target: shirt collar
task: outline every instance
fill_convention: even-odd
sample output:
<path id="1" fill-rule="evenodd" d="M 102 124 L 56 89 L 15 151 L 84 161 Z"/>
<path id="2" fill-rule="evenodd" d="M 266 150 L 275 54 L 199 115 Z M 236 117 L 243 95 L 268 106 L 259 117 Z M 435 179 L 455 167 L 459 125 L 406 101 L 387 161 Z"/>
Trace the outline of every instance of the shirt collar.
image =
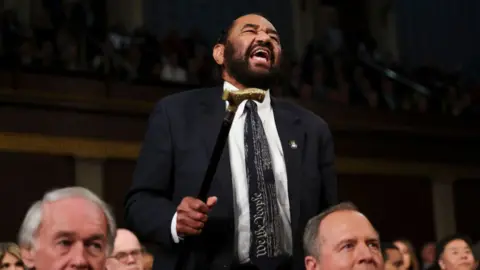
<path id="1" fill-rule="evenodd" d="M 268 89 L 265 94 L 265 97 L 262 103 L 255 101 L 256 105 L 257 103 L 257 108 L 259 112 L 270 108 L 271 103 L 270 96 L 270 92 Z M 230 83 L 226 81 L 225 80 L 223 88 L 224 90 L 233 92 L 239 90 L 238 88 L 234 86 Z M 243 111 L 243 110 L 245 102 L 244 100 L 238 107 L 239 110 Z"/>

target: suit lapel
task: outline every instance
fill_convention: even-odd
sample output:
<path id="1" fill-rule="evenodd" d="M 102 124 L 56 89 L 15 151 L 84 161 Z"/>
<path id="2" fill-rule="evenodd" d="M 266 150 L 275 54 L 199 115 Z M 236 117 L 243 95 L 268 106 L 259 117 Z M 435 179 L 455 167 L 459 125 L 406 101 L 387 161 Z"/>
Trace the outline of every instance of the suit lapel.
<path id="1" fill-rule="evenodd" d="M 225 112 L 225 102 L 221 98 L 221 88 L 215 88 L 206 90 L 200 101 L 200 108 L 199 112 L 201 121 L 198 122 L 203 142 L 208 157 L 209 159 L 211 155 L 216 142 L 217 136 L 220 129 Z"/>
<path id="2" fill-rule="evenodd" d="M 205 164 L 208 166 L 225 114 L 226 103 L 221 99 L 222 91 L 223 91 L 221 87 L 216 87 L 205 92 L 200 103 L 200 108 L 199 112 L 200 116 L 200 121 L 198 122 L 203 144 L 205 149 L 206 158 L 207 162 Z M 229 153 L 228 140 L 227 140 L 215 174 L 213 182 L 210 189 L 209 195 L 215 196 L 219 197 L 219 204 L 211 210 L 216 212 L 218 210 L 222 212 L 227 211 L 226 213 L 233 216 L 233 194 L 231 170 L 229 159 Z M 203 181 L 203 175 L 201 180 Z M 205 167 L 205 172 L 207 168 Z"/>
<path id="3" fill-rule="evenodd" d="M 300 212 L 300 204 L 301 194 L 299 194 L 299 181 L 301 178 L 301 160 L 304 144 L 304 138 L 305 132 L 302 127 L 300 118 L 294 114 L 275 99 L 272 99 L 272 103 L 276 126 L 282 145 L 287 173 L 288 188 L 292 231 L 292 237 L 295 239 L 298 229 L 298 224 Z"/>

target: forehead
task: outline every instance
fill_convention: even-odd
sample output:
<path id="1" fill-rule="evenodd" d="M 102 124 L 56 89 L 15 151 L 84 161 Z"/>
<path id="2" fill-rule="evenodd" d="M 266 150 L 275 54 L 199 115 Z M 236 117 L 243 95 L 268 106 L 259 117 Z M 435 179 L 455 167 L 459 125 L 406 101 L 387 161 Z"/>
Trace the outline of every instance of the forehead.
<path id="1" fill-rule="evenodd" d="M 354 211 L 339 211 L 329 215 L 321 222 L 320 227 L 321 236 L 324 241 L 334 245 L 339 242 L 350 239 L 378 239 L 378 234 L 365 216 L 358 212 Z"/>
<path id="2" fill-rule="evenodd" d="M 258 25 L 259 28 L 263 29 L 276 30 L 272 23 L 265 18 L 259 15 L 251 14 L 240 17 L 234 21 L 232 29 L 232 32 L 236 32 L 241 30 L 244 26 L 249 25 Z"/>
<path id="3" fill-rule="evenodd" d="M 398 260 L 396 259 L 402 258 L 402 256 L 399 250 L 395 249 L 388 249 L 386 250 L 388 257 L 388 259 L 391 260 Z"/>
<path id="4" fill-rule="evenodd" d="M 7 251 L 4 255 L 3 260 L 2 262 L 11 261 L 16 261 L 21 260 L 18 257 L 8 252 Z"/>
<path id="5" fill-rule="evenodd" d="M 105 216 L 99 206 L 83 198 L 69 198 L 47 203 L 43 207 L 43 219 L 41 224 L 40 231 L 47 234 L 54 234 L 58 232 L 70 232 L 82 236 L 87 236 L 91 234 L 107 234 L 107 221 Z"/>
<path id="6" fill-rule="evenodd" d="M 409 251 L 409 250 L 408 246 L 403 242 L 401 241 L 397 241 L 393 243 L 395 244 L 393 245 L 398 246 L 396 247 L 400 249 L 400 251 L 405 252 Z"/>
<path id="7" fill-rule="evenodd" d="M 469 248 L 469 246 L 464 240 L 460 239 L 456 239 L 448 243 L 445 247 L 446 251 L 448 249 L 456 249 L 465 248 Z"/>
<path id="8" fill-rule="evenodd" d="M 124 231 L 117 231 L 117 235 L 115 240 L 114 249 L 115 252 L 126 251 L 126 250 L 137 249 L 141 248 L 140 244 L 137 238 L 133 233 Z"/>
<path id="9" fill-rule="evenodd" d="M 433 244 L 430 244 L 426 245 L 422 251 L 423 252 L 434 252 L 435 250 L 435 246 Z"/>

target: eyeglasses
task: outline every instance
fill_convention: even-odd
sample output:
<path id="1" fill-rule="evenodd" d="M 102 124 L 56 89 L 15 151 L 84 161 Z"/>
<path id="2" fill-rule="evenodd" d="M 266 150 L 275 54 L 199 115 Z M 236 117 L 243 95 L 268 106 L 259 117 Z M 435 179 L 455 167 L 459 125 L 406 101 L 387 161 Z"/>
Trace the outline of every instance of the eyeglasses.
<path id="1" fill-rule="evenodd" d="M 119 252 L 116 254 L 112 256 L 114 258 L 120 262 L 124 263 L 128 261 L 128 257 L 131 256 L 135 259 L 139 259 L 143 254 L 143 251 L 140 249 L 136 249 L 126 252 Z"/>

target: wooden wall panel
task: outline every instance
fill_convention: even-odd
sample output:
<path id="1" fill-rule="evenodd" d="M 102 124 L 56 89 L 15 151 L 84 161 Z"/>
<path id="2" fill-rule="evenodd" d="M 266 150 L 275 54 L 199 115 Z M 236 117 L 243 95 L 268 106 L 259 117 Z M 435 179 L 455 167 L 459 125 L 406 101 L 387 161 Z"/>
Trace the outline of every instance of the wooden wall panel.
<path id="1" fill-rule="evenodd" d="M 333 130 L 333 136 L 335 144 L 336 155 L 344 157 L 354 157 L 383 158 L 400 161 L 401 160 L 411 161 L 413 156 L 417 162 L 433 162 L 453 164 L 472 164 L 476 165 L 480 162 L 480 158 L 473 149 L 480 147 L 479 137 L 465 137 L 461 139 L 457 138 L 441 137 L 430 135 L 410 135 L 399 132 L 371 131 L 345 131 Z"/>
<path id="2" fill-rule="evenodd" d="M 410 239 L 418 249 L 425 241 L 430 241 L 435 239 L 435 233 L 433 216 L 431 180 L 420 177 L 365 175 L 339 175 L 339 176 L 339 196 L 342 201 L 350 201 L 357 205 L 362 212 L 368 217 L 380 233 L 382 240 L 389 241 L 399 237 Z"/>
<path id="3" fill-rule="evenodd" d="M 454 192 L 454 196 L 455 212 L 457 224 L 457 231 L 469 235 L 473 241 L 480 241 L 480 204 L 479 200 L 480 188 L 480 179 L 462 179 L 455 181 L 453 186 Z"/>
<path id="4" fill-rule="evenodd" d="M 124 207 L 123 205 L 126 193 L 130 187 L 132 179 L 133 173 L 136 163 L 135 161 L 129 160 L 112 159 L 105 161 L 104 166 L 104 197 L 106 202 L 113 208 L 116 219 L 119 227 L 123 227 L 125 225 L 124 218 Z"/>
<path id="5" fill-rule="evenodd" d="M 73 158 L 68 157 L 18 153 L 0 152 L 1 192 L 0 211 L 3 217 L 0 233 L 0 242 L 7 241 L 16 241 L 18 230 L 28 209 L 32 203 L 42 198 L 43 194 L 47 191 L 56 188 L 71 186 L 75 184 L 74 173 L 74 162 Z"/>
<path id="6" fill-rule="evenodd" d="M 114 115 L 102 113 L 80 112 L 73 110 L 53 110 L 46 108 L 25 107 L 15 106 L 1 106 L 0 109 L 0 130 L 5 132 L 36 133 L 56 136 L 81 137 L 116 140 L 139 141 L 143 139 L 147 126 L 148 114 L 138 116 L 132 115 Z"/>

